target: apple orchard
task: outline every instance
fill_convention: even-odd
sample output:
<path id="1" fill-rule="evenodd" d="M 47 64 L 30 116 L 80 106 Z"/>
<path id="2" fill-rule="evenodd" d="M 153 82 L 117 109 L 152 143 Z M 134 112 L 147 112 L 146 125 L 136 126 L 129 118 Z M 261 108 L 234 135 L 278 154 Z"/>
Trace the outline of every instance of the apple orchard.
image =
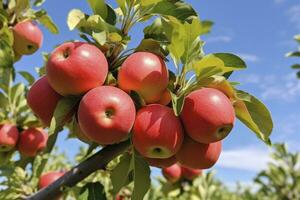
<path id="1" fill-rule="evenodd" d="M 0 77 L 0 173 L 6 187 L 0 192 L 0 199 L 103 199 L 129 199 L 140 200 L 149 197 L 150 180 L 150 166 L 160 168 L 166 180 L 172 184 L 183 182 L 188 184 L 203 173 L 202 170 L 213 168 L 222 151 L 222 142 L 234 127 L 235 121 L 240 120 L 261 140 L 269 145 L 273 124 L 269 111 L 260 100 L 248 93 L 238 89 L 238 84 L 228 79 L 232 73 L 245 73 L 246 63 L 239 57 L 230 53 L 204 54 L 204 43 L 199 36 L 209 33 L 213 23 L 199 18 L 193 7 L 183 1 L 159 0 L 117 0 L 118 7 L 114 8 L 103 0 L 86 0 L 92 10 L 88 14 L 78 9 L 71 10 L 67 18 L 67 23 L 70 30 L 77 30 L 82 40 L 78 41 L 71 40 L 57 45 L 50 54 L 44 54 L 45 65 L 37 70 L 39 75 L 37 79 L 29 72 L 15 72 L 14 63 L 26 56 L 33 54 L 42 46 L 43 34 L 38 26 L 43 25 L 53 33 L 58 33 L 58 29 L 45 10 L 40 9 L 43 0 L 4 0 L 0 6 Z M 89 145 L 79 162 L 72 166 L 59 165 L 54 171 L 50 167 L 57 159 L 53 153 L 59 133 L 64 130 L 69 130 L 70 137 L 75 137 Z M 145 38 L 130 38 L 130 29 L 137 24 L 146 21 L 152 22 L 141 31 Z M 139 40 L 139 45 L 133 49 L 126 48 L 130 40 Z M 16 76 L 22 76 L 28 83 L 17 82 Z M 122 196 L 124 188 L 129 191 L 129 196 Z M 105 179 L 109 184 L 101 183 Z"/>

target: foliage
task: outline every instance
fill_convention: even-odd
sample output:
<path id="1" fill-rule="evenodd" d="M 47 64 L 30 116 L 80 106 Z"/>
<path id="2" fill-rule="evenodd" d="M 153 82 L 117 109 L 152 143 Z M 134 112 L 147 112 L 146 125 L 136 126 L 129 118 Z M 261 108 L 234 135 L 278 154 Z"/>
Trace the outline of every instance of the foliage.
<path id="1" fill-rule="evenodd" d="M 289 57 L 300 57 L 300 45 L 298 48 L 298 50 L 296 51 L 287 53 L 286 56 Z M 298 70 L 297 75 L 299 79 L 300 77 L 300 73 L 299 68 L 300 70 L 300 64 L 295 64 L 290 67 L 293 69 L 294 69 Z M 296 35 L 295 37 L 294 35 L 294 38 L 298 44 L 298 46 L 300 43 L 300 35 Z"/>

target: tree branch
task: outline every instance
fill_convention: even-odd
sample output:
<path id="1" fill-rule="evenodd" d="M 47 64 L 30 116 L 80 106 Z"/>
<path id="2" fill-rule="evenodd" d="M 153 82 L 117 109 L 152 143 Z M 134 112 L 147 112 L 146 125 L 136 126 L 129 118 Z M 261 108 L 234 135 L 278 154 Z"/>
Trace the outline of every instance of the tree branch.
<path id="1" fill-rule="evenodd" d="M 61 189 L 68 187 L 72 187 L 81 181 L 94 172 L 100 169 L 104 169 L 108 163 L 127 149 L 128 149 L 130 145 L 130 141 L 128 140 L 118 144 L 106 146 L 98 152 L 72 169 L 63 176 L 53 183 L 47 187 L 39 191 L 26 199 L 27 200 L 42 200 L 53 199 L 61 194 Z"/>

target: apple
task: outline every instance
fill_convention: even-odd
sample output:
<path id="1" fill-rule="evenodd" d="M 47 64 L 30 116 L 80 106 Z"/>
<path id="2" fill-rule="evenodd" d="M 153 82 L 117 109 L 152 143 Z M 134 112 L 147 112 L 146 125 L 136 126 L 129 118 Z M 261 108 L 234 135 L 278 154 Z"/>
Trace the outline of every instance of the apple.
<path id="1" fill-rule="evenodd" d="M 49 172 L 42 175 L 41 176 L 39 179 L 38 185 L 39 189 L 40 189 L 44 188 L 48 186 L 57 180 L 65 174 L 64 172 L 59 172 L 53 171 L 55 172 Z"/>
<path id="2" fill-rule="evenodd" d="M 150 158 L 158 158 L 162 159 L 171 157 L 177 153 L 180 148 L 183 141 L 184 136 L 182 127 L 179 118 L 176 117 L 172 109 L 166 106 L 158 104 L 151 104 L 144 107 L 138 111 L 135 123 L 134 123 L 132 139 L 135 148 L 142 156 Z"/>
<path id="3" fill-rule="evenodd" d="M 13 48 L 15 52 L 20 55 L 28 55 L 32 54 L 38 50 L 41 46 L 43 41 L 43 34 L 35 22 L 30 20 L 26 20 L 18 23 L 14 26 L 12 30 L 13 30 L 14 41 Z"/>
<path id="4" fill-rule="evenodd" d="M 108 63 L 103 53 L 95 46 L 91 44 L 83 42 L 68 42 L 61 45 L 54 50 L 51 54 L 46 66 L 46 72 L 49 83 L 54 90 L 63 96 L 74 95 L 78 95 L 83 94 L 92 89 L 103 84 L 106 78 L 108 71 Z"/>
<path id="5" fill-rule="evenodd" d="M 207 169 L 212 167 L 217 161 L 221 153 L 222 145 L 221 141 L 220 141 L 213 143 L 207 144 L 199 143 L 190 138 L 190 137 L 186 136 L 180 149 L 176 156 L 177 159 L 180 164 L 186 167 L 197 169 Z"/>
<path id="6" fill-rule="evenodd" d="M 62 96 L 57 93 L 49 84 L 46 76 L 43 76 L 33 84 L 28 93 L 27 97 L 27 101 L 28 105 L 32 110 L 41 120 L 46 126 L 49 126 L 58 102 L 61 100 Z"/>
<path id="7" fill-rule="evenodd" d="M 79 125 L 77 121 L 75 121 L 73 125 L 73 129 L 72 130 L 74 134 L 75 134 L 78 139 L 85 143 L 90 143 L 90 139 L 88 137 L 82 130 Z"/>
<path id="8" fill-rule="evenodd" d="M 131 130 L 134 123 L 136 112 L 134 103 L 129 95 L 120 89 L 112 86 L 101 86 L 91 90 L 86 94 L 85 94 L 80 103 L 78 113 L 78 119 L 80 127 L 88 138 L 97 143 L 102 145 L 118 143 L 128 138 Z"/>
<path id="9" fill-rule="evenodd" d="M 176 157 L 174 156 L 172 156 L 172 157 L 164 159 L 154 158 L 148 158 L 144 157 L 144 158 L 150 166 L 156 167 L 159 168 L 165 168 L 170 166 L 176 163 L 177 161 Z"/>
<path id="10" fill-rule="evenodd" d="M 163 105 L 168 105 L 171 101 L 171 96 L 170 91 L 166 90 L 161 94 L 160 99 L 160 100 L 155 103 Z"/>
<path id="11" fill-rule="evenodd" d="M 48 138 L 48 134 L 41 128 L 29 128 L 25 130 L 20 134 L 18 145 L 18 149 L 21 154 L 21 155 L 25 156 L 32 157 L 36 156 L 39 152 L 43 151 L 46 147 Z"/>
<path id="12" fill-rule="evenodd" d="M 231 102 L 224 93 L 216 89 L 210 88 L 204 88 L 192 92 L 186 97 L 182 111 L 180 117 L 183 123 L 186 133 L 193 139 L 198 142 L 203 143 L 210 143 L 222 140 L 229 134 L 233 127 L 235 118 L 235 114 L 234 109 Z"/>
<path id="13" fill-rule="evenodd" d="M 181 166 L 182 176 L 184 179 L 191 180 L 191 181 L 194 180 L 194 179 L 202 174 L 202 170 L 200 169 L 195 169 L 187 167 Z"/>
<path id="14" fill-rule="evenodd" d="M 148 52 L 137 52 L 130 55 L 124 62 L 120 68 L 118 76 L 118 83 L 120 88 L 127 92 L 134 91 L 140 94 L 146 103 L 152 103 L 157 102 L 160 98 L 160 94 L 167 88 L 169 80 L 169 75 L 168 70 L 162 58 L 155 54 Z"/>
<path id="15" fill-rule="evenodd" d="M 12 150 L 16 145 L 19 137 L 19 132 L 16 126 L 12 124 L 5 123 L 0 125 L 0 152 L 4 152 Z"/>
<path id="16" fill-rule="evenodd" d="M 166 168 L 163 168 L 162 171 L 163 176 L 170 182 L 173 183 L 178 182 L 176 181 L 180 180 L 182 171 L 181 172 L 181 167 L 176 163 Z"/>

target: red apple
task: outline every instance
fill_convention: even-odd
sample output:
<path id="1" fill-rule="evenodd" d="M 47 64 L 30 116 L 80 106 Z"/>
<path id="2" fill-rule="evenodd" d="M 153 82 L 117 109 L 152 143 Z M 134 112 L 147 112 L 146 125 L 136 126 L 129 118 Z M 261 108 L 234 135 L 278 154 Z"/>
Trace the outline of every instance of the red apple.
<path id="1" fill-rule="evenodd" d="M 190 137 L 186 136 L 182 145 L 182 146 L 176 156 L 177 159 L 180 164 L 186 167 L 197 169 L 207 169 L 212 167 L 217 161 L 220 155 L 222 147 L 222 145 L 221 141 L 215 142 L 216 143 L 205 144 L 199 143 L 190 138 Z"/>
<path id="2" fill-rule="evenodd" d="M 78 113 L 78 118 L 79 124 L 84 133 L 93 141 L 102 144 L 111 144 L 118 143 L 128 138 L 131 129 L 134 123 L 135 117 L 136 112 L 134 103 L 128 94 L 118 88 L 110 86 L 100 86 L 89 91 L 83 98 L 80 103 Z"/>
<path id="3" fill-rule="evenodd" d="M 182 176 L 184 178 L 188 180 L 194 180 L 194 179 L 202 174 L 202 170 L 200 169 L 195 169 L 187 167 L 181 166 Z"/>
<path id="4" fill-rule="evenodd" d="M 41 120 L 46 126 L 49 126 L 55 110 L 57 104 L 62 97 L 61 95 L 60 95 L 54 90 L 52 88 L 49 84 L 46 76 L 44 76 L 38 80 L 33 84 L 28 93 L 27 98 L 27 102 L 29 106 L 32 110 Z"/>
<path id="5" fill-rule="evenodd" d="M 162 92 L 167 88 L 169 80 L 168 70 L 162 58 L 155 54 L 148 52 L 137 52 L 132 54 L 125 60 L 120 69 L 118 76 L 118 83 L 120 88 L 128 92 L 132 90 L 138 92 L 144 99 L 148 103 L 153 103 L 158 101 Z"/>
<path id="6" fill-rule="evenodd" d="M 174 156 L 172 156 L 172 157 L 164 159 L 154 158 L 148 158 L 144 157 L 144 158 L 148 163 L 151 166 L 161 168 L 165 168 L 170 166 L 176 163 L 177 161 L 176 157 Z"/>
<path id="7" fill-rule="evenodd" d="M 18 149 L 21 154 L 25 156 L 32 157 L 36 156 L 39 152 L 44 150 L 46 148 L 48 137 L 48 135 L 43 129 L 39 128 L 29 128 L 25 130 L 20 134 L 18 145 Z"/>
<path id="8" fill-rule="evenodd" d="M 48 186 L 54 182 L 65 174 L 64 172 L 49 172 L 44 174 L 39 178 L 39 182 L 38 185 L 39 189 L 40 189 L 44 188 Z"/>
<path id="9" fill-rule="evenodd" d="M 43 41 L 43 35 L 36 23 L 30 20 L 26 20 L 18 23 L 13 27 L 14 42 L 13 47 L 14 51 L 18 53 L 20 55 L 28 55 L 32 54 L 38 50 L 41 46 Z"/>
<path id="10" fill-rule="evenodd" d="M 171 167 L 164 168 L 162 169 L 162 173 L 163 175 L 169 182 L 174 183 L 178 181 L 181 177 L 181 172 L 182 174 L 181 168 L 177 163 L 170 166 Z"/>
<path id="11" fill-rule="evenodd" d="M 157 103 L 158 104 L 164 105 L 168 105 L 171 101 L 171 96 L 170 91 L 166 90 L 161 94 L 160 99 Z"/>
<path id="12" fill-rule="evenodd" d="M 103 53 L 95 46 L 87 43 L 81 42 L 68 42 L 63 44 L 58 47 L 52 52 L 50 57 L 46 66 L 46 72 L 49 83 L 55 91 L 64 96 L 71 95 L 79 95 L 84 93 L 94 88 L 103 84 L 106 78 L 108 71 L 108 64 L 106 59 Z"/>
<path id="13" fill-rule="evenodd" d="M 193 139 L 198 142 L 203 143 L 210 143 L 214 142 L 219 141 L 225 138 L 229 133 L 232 130 L 235 118 L 235 114 L 234 109 L 231 102 L 227 97 L 227 96 L 218 90 L 211 88 L 204 88 L 195 91 L 191 93 L 186 97 L 181 115 L 180 116 L 182 120 L 186 133 Z"/>
<path id="14" fill-rule="evenodd" d="M 90 143 L 90 139 L 88 137 L 82 130 L 79 125 L 77 121 L 75 122 L 74 123 L 73 128 L 73 132 L 77 137 L 77 138 L 83 142 L 88 143 Z"/>
<path id="15" fill-rule="evenodd" d="M 134 147 L 142 156 L 150 158 L 168 158 L 176 154 L 180 148 L 183 140 L 184 136 L 181 124 L 179 119 L 175 115 L 172 109 L 168 107 L 158 104 L 152 104 L 144 107 L 138 111 L 136 119 L 133 130 L 133 134 L 132 138 Z"/>
<path id="16" fill-rule="evenodd" d="M 0 152 L 5 151 L 5 152 L 8 151 L 12 150 L 16 145 L 19 137 L 19 132 L 16 126 L 12 124 L 7 124 L 1 124 L 0 127 Z"/>

